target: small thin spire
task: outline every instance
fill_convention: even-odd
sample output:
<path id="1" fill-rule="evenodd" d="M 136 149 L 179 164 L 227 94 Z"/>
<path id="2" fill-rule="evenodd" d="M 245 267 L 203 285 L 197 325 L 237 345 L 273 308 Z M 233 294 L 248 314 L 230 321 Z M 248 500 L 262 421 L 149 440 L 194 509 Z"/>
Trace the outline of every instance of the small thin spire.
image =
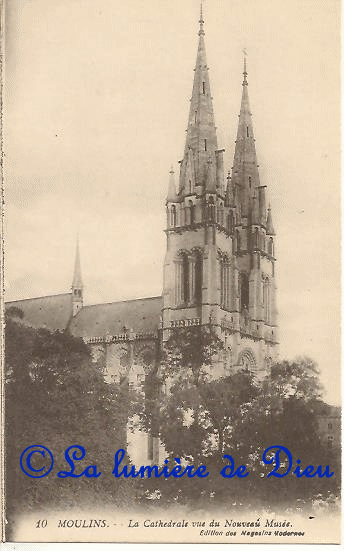
<path id="1" fill-rule="evenodd" d="M 243 73 L 244 77 L 243 84 L 241 85 L 245 86 L 243 85 L 247 86 L 248 85 L 247 78 L 247 53 L 246 48 L 243 49 L 244 57 L 244 69 Z"/>
<path id="2" fill-rule="evenodd" d="M 175 186 L 174 171 L 173 165 L 171 165 L 171 168 L 169 172 L 169 184 L 168 189 L 167 202 L 175 202 L 177 201 L 176 188 Z"/>
<path id="3" fill-rule="evenodd" d="M 230 170 L 228 171 L 227 180 L 227 185 L 225 199 L 225 206 L 233 206 L 234 204 L 234 189 L 230 174 Z"/>
<path id="4" fill-rule="evenodd" d="M 252 202 L 253 200 L 252 213 L 252 224 L 257 225 L 259 225 L 259 200 L 257 194 L 256 187 L 254 190 L 253 197 Z"/>
<path id="5" fill-rule="evenodd" d="M 83 288 L 83 285 L 81 273 L 80 255 L 79 246 L 79 234 L 77 234 L 76 249 L 76 250 L 73 279 L 72 286 L 74 288 Z"/>
<path id="6" fill-rule="evenodd" d="M 198 32 L 199 36 L 200 36 L 205 34 L 203 26 L 204 25 L 203 12 L 202 4 L 201 2 L 200 9 L 200 17 L 199 21 L 200 25 L 199 34 Z"/>
<path id="7" fill-rule="evenodd" d="M 266 227 L 266 231 L 267 235 L 275 235 L 275 231 L 273 225 L 271 211 L 271 205 L 269 204 L 267 216 Z"/>

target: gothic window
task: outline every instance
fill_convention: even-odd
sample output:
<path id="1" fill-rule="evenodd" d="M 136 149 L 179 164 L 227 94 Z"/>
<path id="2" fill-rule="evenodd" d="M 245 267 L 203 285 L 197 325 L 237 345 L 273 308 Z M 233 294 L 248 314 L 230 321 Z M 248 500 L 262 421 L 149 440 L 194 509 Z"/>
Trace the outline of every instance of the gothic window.
<path id="1" fill-rule="evenodd" d="M 195 266 L 195 303 L 199 305 L 202 301 L 202 289 L 203 277 L 202 279 L 203 265 L 202 258 L 200 253 L 198 253 L 196 257 Z"/>
<path id="2" fill-rule="evenodd" d="M 258 228 L 255 228 L 254 243 L 254 247 L 257 248 L 259 247 L 259 239 Z"/>
<path id="3" fill-rule="evenodd" d="M 207 141 L 208 140 L 204 139 L 204 150 L 207 151 Z"/>
<path id="4" fill-rule="evenodd" d="M 273 239 L 272 236 L 269 240 L 268 245 L 268 252 L 272 257 L 273 255 Z"/>
<path id="5" fill-rule="evenodd" d="M 197 122 L 197 109 L 195 112 L 194 121 L 196 125 Z"/>
<path id="6" fill-rule="evenodd" d="M 250 175 L 248 179 L 249 181 L 249 186 L 251 189 L 251 182 L 252 184 L 251 180 L 251 176 Z"/>
<path id="7" fill-rule="evenodd" d="M 203 80 L 202 85 L 202 93 L 205 94 L 205 83 Z"/>
<path id="8" fill-rule="evenodd" d="M 215 214 L 216 210 L 215 209 L 214 198 L 210 196 L 208 204 L 209 220 L 211 221 L 215 221 Z"/>
<path id="9" fill-rule="evenodd" d="M 176 226 L 176 206 L 174 205 L 172 205 L 171 210 L 171 226 L 174 227 Z"/>
<path id="10" fill-rule="evenodd" d="M 223 308 L 229 308 L 229 292 L 230 280 L 229 273 L 230 275 L 229 265 L 229 261 L 227 257 L 225 257 L 220 259 L 220 303 Z"/>
<path id="11" fill-rule="evenodd" d="M 248 277 L 246 273 L 242 272 L 240 275 L 240 310 L 243 311 L 249 308 L 249 281 Z"/>
<path id="12" fill-rule="evenodd" d="M 247 137 L 249 137 L 249 128 L 247 125 L 246 130 Z"/>
<path id="13" fill-rule="evenodd" d="M 186 254 L 183 255 L 182 270 L 182 301 L 186 304 L 189 300 L 190 295 L 189 282 L 189 263 L 188 258 Z"/>

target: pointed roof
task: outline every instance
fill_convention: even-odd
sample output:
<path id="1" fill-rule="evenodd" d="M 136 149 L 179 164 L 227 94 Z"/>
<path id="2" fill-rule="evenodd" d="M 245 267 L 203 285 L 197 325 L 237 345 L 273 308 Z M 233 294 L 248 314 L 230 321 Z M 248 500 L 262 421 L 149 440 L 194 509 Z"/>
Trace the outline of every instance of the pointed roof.
<path id="1" fill-rule="evenodd" d="M 252 119 L 249 103 L 247 74 L 246 61 L 246 56 L 244 59 L 244 69 L 243 73 L 244 77 L 242 85 L 243 87 L 241 105 L 233 165 L 232 174 L 232 179 L 234 183 L 242 188 L 242 212 L 243 216 L 248 216 L 248 212 L 250 208 L 255 188 L 260 186 L 259 176 L 256 153 Z"/>
<path id="2" fill-rule="evenodd" d="M 79 244 L 79 238 L 77 235 L 76 251 L 74 269 L 72 288 L 83 288 L 83 285 L 81 273 L 80 257 Z"/>
<path id="3" fill-rule="evenodd" d="M 195 184 L 204 186 L 207 173 L 207 164 L 209 157 L 215 157 L 215 151 L 218 149 L 211 92 L 206 55 L 204 36 L 204 23 L 202 10 L 201 6 L 199 38 L 194 78 L 190 107 L 184 155 L 182 166 L 180 185 L 180 190 L 187 188 L 187 182 L 185 172 L 189 149 L 192 150 L 195 174 Z"/>

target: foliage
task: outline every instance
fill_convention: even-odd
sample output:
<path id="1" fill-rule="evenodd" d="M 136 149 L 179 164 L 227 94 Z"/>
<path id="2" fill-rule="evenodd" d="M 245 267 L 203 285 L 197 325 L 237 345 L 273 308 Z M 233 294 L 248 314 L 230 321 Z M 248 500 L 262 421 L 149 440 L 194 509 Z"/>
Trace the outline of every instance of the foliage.
<path id="1" fill-rule="evenodd" d="M 107 384 L 104 380 L 102 369 L 92 361 L 89 350 L 82 339 L 75 338 L 66 332 L 54 332 L 28 327 L 18 316 L 14 319 L 11 314 L 6 321 L 6 428 L 7 501 L 9 509 L 24 510 L 45 506 L 58 507 L 87 506 L 92 501 L 117 503 L 123 490 L 120 482 L 111 475 L 114 452 L 126 446 L 126 423 L 128 411 L 128 385 Z M 38 444 L 45 446 L 54 454 L 54 470 L 45 478 L 33 479 L 26 476 L 20 469 L 19 459 L 23 450 L 29 446 Z M 79 475 L 88 465 L 97 465 L 102 475 L 95 479 L 79 478 L 57 478 L 57 471 L 70 469 L 64 458 L 65 449 L 73 445 L 83 446 L 87 452 L 85 458 L 77 464 L 75 470 Z M 130 487 L 130 482 L 126 483 L 126 492 Z"/>
<path id="2" fill-rule="evenodd" d="M 340 466 L 339 453 L 334 450 L 330 454 L 320 439 L 317 420 L 322 388 L 319 381 L 319 371 L 313 361 L 307 358 L 299 358 L 292 362 L 282 361 L 272 366 L 271 371 L 262 380 L 247 370 L 236 371 L 226 376 L 219 371 L 219 355 L 224 345 L 209 328 L 193 327 L 173 333 L 165 347 L 160 377 L 165 390 L 160 394 L 160 435 L 172 467 L 176 456 L 187 464 L 206 464 L 211 475 L 204 479 L 175 479 L 146 481 L 146 487 L 152 491 L 159 489 L 162 501 L 172 502 L 177 501 L 197 506 L 202 502 L 250 507 L 259 506 L 295 507 L 300 501 L 310 504 L 318 497 L 338 494 L 340 483 Z M 297 459 L 301 460 L 302 470 L 308 465 L 328 465 L 335 474 L 330 478 L 299 478 L 291 474 L 283 478 L 266 477 L 273 467 L 262 462 L 262 454 L 267 447 L 281 445 L 289 449 L 292 454 L 295 469 Z M 223 454 L 232 455 L 236 468 L 245 464 L 250 473 L 248 477 L 225 479 L 219 473 L 229 461 L 223 459 Z"/>

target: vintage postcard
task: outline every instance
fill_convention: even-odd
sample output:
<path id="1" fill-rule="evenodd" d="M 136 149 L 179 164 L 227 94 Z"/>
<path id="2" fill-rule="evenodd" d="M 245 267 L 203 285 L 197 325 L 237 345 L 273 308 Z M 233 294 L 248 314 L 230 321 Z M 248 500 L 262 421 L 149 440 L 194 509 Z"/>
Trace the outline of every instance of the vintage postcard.
<path id="1" fill-rule="evenodd" d="M 315 543 L 340 543 L 341 430 L 340 353 L 340 0 L 247 0 L 165 1 L 161 0 L 8 0 L 5 7 L 4 132 L 5 243 L 4 300 L 4 493 L 3 522 L 6 542 Z"/>

